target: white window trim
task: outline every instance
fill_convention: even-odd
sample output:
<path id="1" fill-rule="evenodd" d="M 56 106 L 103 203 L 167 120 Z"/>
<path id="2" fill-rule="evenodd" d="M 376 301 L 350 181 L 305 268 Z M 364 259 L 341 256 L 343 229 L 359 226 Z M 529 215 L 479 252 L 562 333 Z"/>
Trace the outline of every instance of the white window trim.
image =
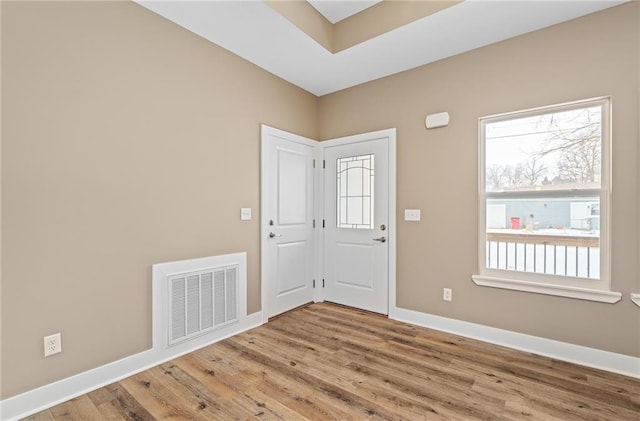
<path id="1" fill-rule="evenodd" d="M 592 289 L 561 285 L 517 280 L 476 275 L 472 275 L 472 280 L 476 285 L 542 294 L 558 296 L 593 301 L 608 303 L 615 303 L 621 300 L 623 293 L 603 290 Z M 638 294 L 638 303 L 640 303 L 640 294 Z"/>
<path id="2" fill-rule="evenodd" d="M 479 146 L 478 150 L 479 160 L 478 196 L 479 200 L 478 225 L 479 233 L 478 274 L 471 276 L 476 285 L 565 297 L 609 303 L 615 303 L 621 300 L 622 293 L 610 291 L 611 283 L 610 213 L 611 175 L 611 100 L 608 96 L 590 99 L 479 118 L 478 126 Z M 600 280 L 535 273 L 486 268 L 486 201 L 487 195 L 485 187 L 485 124 L 497 121 L 540 114 L 544 112 L 559 111 L 581 108 L 595 105 L 604 106 L 602 121 L 602 174 L 600 192 L 601 227 L 600 232 Z"/>

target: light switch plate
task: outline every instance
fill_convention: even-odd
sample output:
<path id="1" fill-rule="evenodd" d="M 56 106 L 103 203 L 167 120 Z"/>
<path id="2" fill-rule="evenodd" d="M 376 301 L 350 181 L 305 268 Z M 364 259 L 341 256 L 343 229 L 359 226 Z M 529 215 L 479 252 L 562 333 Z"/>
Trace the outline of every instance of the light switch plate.
<path id="1" fill-rule="evenodd" d="M 405 218 L 404 216 L 405 221 L 420 221 L 421 219 L 421 210 L 419 209 L 405 209 Z"/>
<path id="2" fill-rule="evenodd" d="M 252 218 L 252 209 L 250 208 L 241 208 L 240 216 L 241 220 L 251 220 Z"/>

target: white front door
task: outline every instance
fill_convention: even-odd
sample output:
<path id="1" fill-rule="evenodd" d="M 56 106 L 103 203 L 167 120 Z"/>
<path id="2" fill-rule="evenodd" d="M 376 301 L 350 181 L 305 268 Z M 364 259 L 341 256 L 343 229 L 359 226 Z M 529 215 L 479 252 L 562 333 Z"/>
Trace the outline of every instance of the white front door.
<path id="1" fill-rule="evenodd" d="M 262 196 L 261 235 L 262 257 L 263 313 L 266 318 L 271 317 L 312 301 L 314 297 L 313 276 L 315 272 L 314 215 L 314 160 L 317 142 L 309 139 L 262 125 Z"/>
<path id="2" fill-rule="evenodd" d="M 390 199 L 390 153 L 395 133 L 393 129 L 322 142 L 325 165 L 324 176 L 324 216 L 325 220 L 324 237 L 324 273 L 325 287 L 323 296 L 325 300 L 388 315 L 389 292 L 390 246 L 395 240 L 395 206 Z"/>

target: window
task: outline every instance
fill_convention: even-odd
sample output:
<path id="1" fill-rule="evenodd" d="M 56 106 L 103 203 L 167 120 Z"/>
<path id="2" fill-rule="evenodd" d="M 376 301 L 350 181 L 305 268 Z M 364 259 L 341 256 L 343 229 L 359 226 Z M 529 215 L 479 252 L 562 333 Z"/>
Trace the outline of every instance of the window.
<path id="1" fill-rule="evenodd" d="M 336 175 L 337 189 L 337 228 L 374 229 L 374 203 L 373 199 L 374 189 L 374 154 L 338 158 L 336 165 L 337 171 Z"/>
<path id="2" fill-rule="evenodd" d="M 477 284 L 615 303 L 620 297 L 619 293 L 610 293 L 608 236 L 609 230 L 609 125 L 610 103 L 608 98 L 591 100 L 489 117 L 480 119 L 480 245 L 479 274 L 472 277 Z"/>

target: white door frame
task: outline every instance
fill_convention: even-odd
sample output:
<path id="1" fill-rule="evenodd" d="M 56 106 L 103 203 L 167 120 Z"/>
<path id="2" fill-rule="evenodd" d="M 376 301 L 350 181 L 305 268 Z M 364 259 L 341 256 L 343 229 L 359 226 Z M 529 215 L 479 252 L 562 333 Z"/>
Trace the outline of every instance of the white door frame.
<path id="1" fill-rule="evenodd" d="M 337 138 L 320 142 L 320 153 L 323 158 L 325 148 L 362 142 L 388 137 L 389 143 L 389 167 L 388 218 L 388 233 L 386 234 L 388 245 L 389 258 L 388 275 L 388 317 L 395 317 L 396 309 L 396 246 L 397 242 L 396 203 L 396 128 L 382 130 Z M 324 239 L 325 231 L 320 234 L 320 244 L 319 249 L 320 253 L 320 262 L 324 262 Z M 321 180 L 321 196 L 319 201 L 322 205 L 321 210 L 324 211 L 324 205 L 325 191 L 324 178 L 322 175 Z M 324 278 L 324 265 L 320 263 L 319 267 L 321 278 Z M 324 290 L 320 287 L 320 301 L 324 301 Z M 322 214 L 323 218 L 326 216 Z"/>
<path id="2" fill-rule="evenodd" d="M 268 178 L 266 172 L 267 168 L 266 161 L 266 149 L 271 136 L 287 141 L 314 147 L 314 157 L 316 164 L 313 171 L 313 186 L 314 194 L 313 217 L 316 222 L 314 232 L 313 242 L 316 253 L 314 253 L 313 272 L 316 288 L 314 288 L 313 297 L 314 302 L 319 302 L 318 271 L 319 266 L 318 249 L 321 245 L 317 233 L 318 228 L 319 200 L 321 197 L 318 193 L 320 190 L 319 177 L 320 161 L 319 157 L 320 150 L 318 141 L 262 124 L 261 127 L 261 178 L 260 182 L 261 186 L 260 231 L 260 267 L 261 289 L 261 308 L 263 323 L 268 322 L 268 294 L 265 292 L 269 290 L 267 284 L 269 277 L 267 276 L 265 262 L 267 258 L 267 248 L 268 236 L 271 229 L 268 222 L 268 218 L 266 192 L 269 191 L 267 184 Z"/>
<path id="3" fill-rule="evenodd" d="M 265 150 L 267 133 L 281 138 L 315 147 L 314 189 L 315 193 L 314 208 L 315 232 L 314 244 L 316 248 L 316 253 L 314 261 L 314 271 L 315 277 L 314 302 L 324 301 L 322 282 L 324 275 L 323 261 L 324 257 L 324 232 L 322 228 L 325 188 L 323 175 L 319 173 L 322 169 L 322 158 L 324 154 L 324 148 L 334 146 L 360 142 L 385 137 L 389 139 L 389 200 L 388 240 L 389 260 L 388 275 L 389 279 L 388 290 L 388 318 L 396 318 L 396 246 L 397 242 L 396 203 L 396 128 L 387 129 L 351 136 L 347 136 L 320 142 L 262 124 L 261 129 L 261 188 L 260 233 L 261 261 L 260 265 L 261 285 L 261 304 L 263 323 L 267 323 L 268 317 L 267 286 L 268 278 L 265 273 L 266 245 L 269 229 L 266 210 L 266 179 Z"/>

